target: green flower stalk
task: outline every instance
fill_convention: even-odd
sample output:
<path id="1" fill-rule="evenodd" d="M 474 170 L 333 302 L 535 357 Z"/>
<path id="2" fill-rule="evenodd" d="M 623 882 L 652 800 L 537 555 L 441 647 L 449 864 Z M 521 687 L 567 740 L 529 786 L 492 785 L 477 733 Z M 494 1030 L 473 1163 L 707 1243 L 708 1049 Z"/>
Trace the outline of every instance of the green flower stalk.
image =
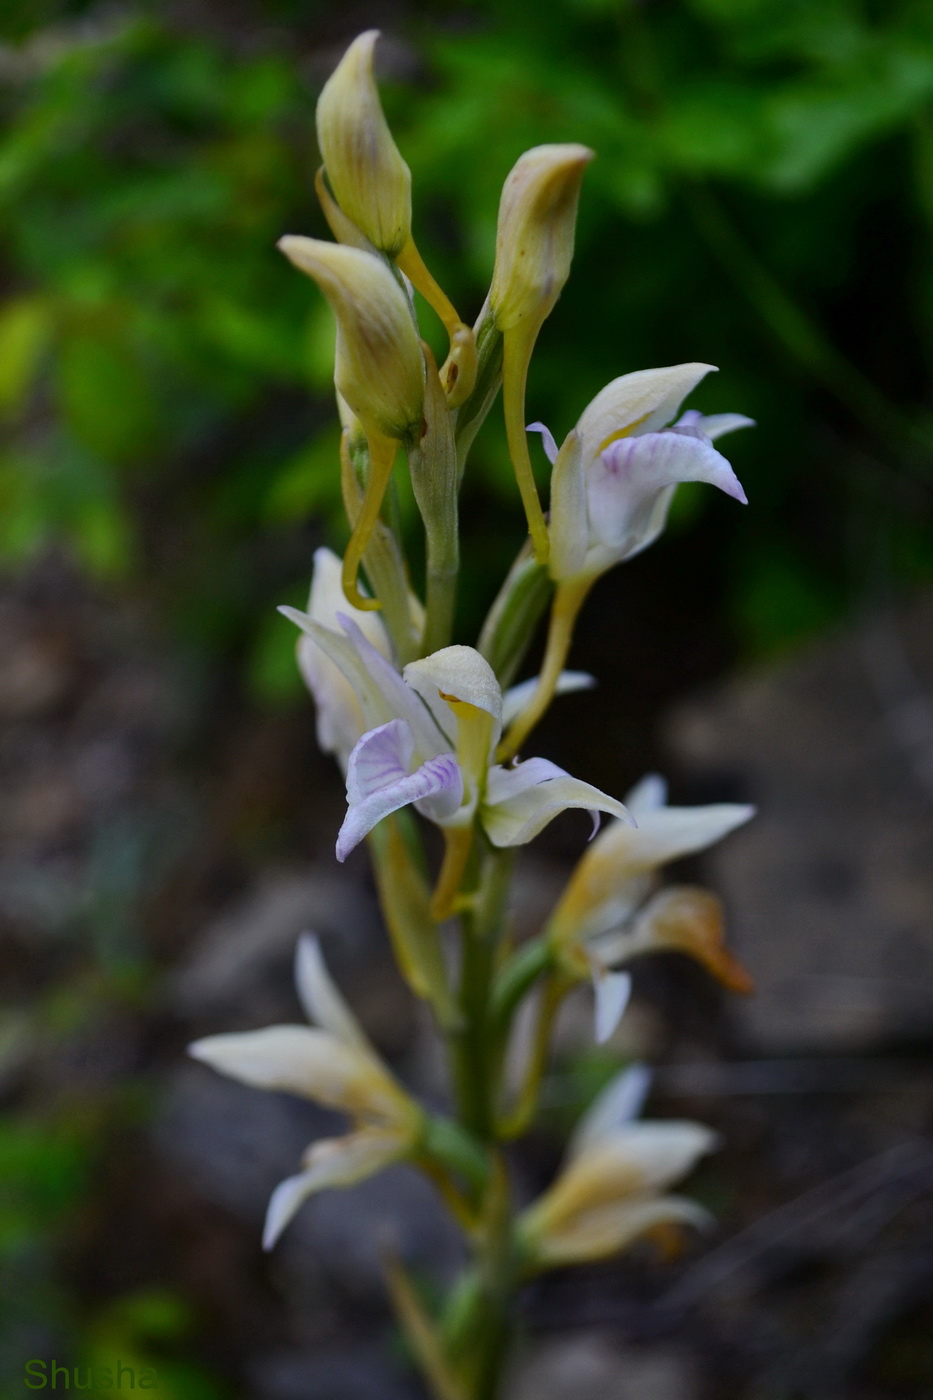
<path id="1" fill-rule="evenodd" d="M 387 1285 L 401 1324 L 436 1400 L 497 1400 L 510 1351 L 514 1292 L 537 1272 L 612 1255 L 655 1230 L 710 1223 L 694 1201 L 668 1192 L 716 1144 L 700 1124 L 636 1121 L 649 1082 L 643 1068 L 619 1076 L 581 1117 L 556 1180 L 536 1201 L 515 1200 L 507 1145 L 532 1125 L 549 1063 L 553 1022 L 563 1000 L 580 982 L 593 982 L 596 1041 L 608 1043 L 629 997 L 631 959 L 671 948 L 692 956 L 732 991 L 750 991 L 750 979 L 726 947 L 722 906 L 708 890 L 660 883 L 664 865 L 719 841 L 753 815 L 745 806 L 670 807 L 662 780 L 651 775 L 623 800 L 540 756 L 517 758 L 534 726 L 559 694 L 593 685 L 593 677 L 565 670 L 577 619 L 596 578 L 649 546 L 661 533 L 678 482 L 703 481 L 744 502 L 743 489 L 713 441 L 751 420 L 679 410 L 710 365 L 690 364 L 623 374 L 597 395 L 559 448 L 546 427 L 524 422 L 525 387 L 535 341 L 569 276 L 580 184 L 592 152 L 574 143 L 539 147 L 520 157 L 503 190 L 491 287 L 473 335 L 425 267 L 412 238 L 411 177 L 383 115 L 371 65 L 377 33 L 370 30 L 353 43 L 320 96 L 318 194 L 337 243 L 287 235 L 279 246 L 328 298 L 337 318 L 335 388 L 343 428 L 339 471 L 350 530 L 344 557 L 318 549 L 307 609 L 280 609 L 298 629 L 298 665 L 316 704 L 318 741 L 345 775 L 347 808 L 335 839 L 338 861 L 367 843 L 392 950 L 411 992 L 427 1004 L 450 1059 L 450 1100 L 445 1113 L 428 1112 L 384 1064 L 331 979 L 313 936 L 300 945 L 296 976 L 310 1024 L 207 1037 L 190 1048 L 199 1061 L 251 1085 L 308 1096 L 347 1115 L 347 1133 L 310 1145 L 299 1171 L 273 1192 L 264 1235 L 270 1249 L 310 1194 L 351 1185 L 401 1160 L 424 1171 L 463 1231 L 471 1262 L 444 1304 L 429 1310 L 397 1258 L 386 1261 Z M 458 495 L 473 438 L 501 388 L 505 431 L 529 532 L 476 640 L 456 634 L 460 555 Z M 515 948 L 508 918 L 513 861 L 556 815 L 572 808 L 609 823 L 582 855 L 551 915 L 531 940 Z M 424 529 L 425 597 L 415 596 L 402 541 L 382 503 L 401 448 Z M 516 1015 L 529 996 L 538 1000 L 536 1029 L 516 1088 L 504 1073 Z M 451 353 L 439 371 L 418 325 L 412 284 L 448 327 Z M 542 512 L 526 432 L 539 431 L 552 469 L 549 519 Z M 541 671 L 516 684 L 532 633 L 550 605 Z M 424 825 L 438 827 L 442 852 L 429 860 Z"/>

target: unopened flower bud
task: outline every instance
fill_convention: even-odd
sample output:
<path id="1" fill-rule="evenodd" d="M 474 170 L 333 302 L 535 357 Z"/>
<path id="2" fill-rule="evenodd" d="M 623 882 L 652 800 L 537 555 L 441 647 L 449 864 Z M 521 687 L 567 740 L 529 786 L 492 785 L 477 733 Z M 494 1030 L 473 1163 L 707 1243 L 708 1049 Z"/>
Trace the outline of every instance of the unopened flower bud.
<path id="1" fill-rule="evenodd" d="M 489 302 L 500 330 L 506 331 L 528 317 L 540 324 L 555 304 L 568 277 L 573 252 L 575 220 L 582 175 L 594 152 L 579 144 L 552 144 L 533 148 L 522 155 L 505 181 L 499 209 L 496 257 Z"/>
<path id="2" fill-rule="evenodd" d="M 314 279 L 332 306 L 338 321 L 336 387 L 367 433 L 407 442 L 421 427 L 424 393 L 424 371 L 420 343 L 404 292 L 382 260 L 361 250 L 289 234 L 278 245 L 295 265 Z"/>
<path id="3" fill-rule="evenodd" d="M 328 180 L 341 209 L 378 249 L 393 258 L 409 240 L 411 224 L 411 178 L 409 169 L 398 150 L 383 113 L 373 73 L 373 50 L 380 31 L 370 29 L 355 39 L 322 90 L 317 105 L 317 133 Z"/>
<path id="4" fill-rule="evenodd" d="M 594 154 L 582 145 L 564 144 L 536 147 L 521 156 L 505 182 L 500 203 L 495 266 L 488 301 L 494 322 L 503 336 L 503 406 L 509 450 L 525 510 L 537 563 L 548 562 L 549 540 L 525 438 L 525 389 L 529 362 L 539 330 L 557 300 L 569 274 L 573 250 L 575 218 L 583 170 Z"/>

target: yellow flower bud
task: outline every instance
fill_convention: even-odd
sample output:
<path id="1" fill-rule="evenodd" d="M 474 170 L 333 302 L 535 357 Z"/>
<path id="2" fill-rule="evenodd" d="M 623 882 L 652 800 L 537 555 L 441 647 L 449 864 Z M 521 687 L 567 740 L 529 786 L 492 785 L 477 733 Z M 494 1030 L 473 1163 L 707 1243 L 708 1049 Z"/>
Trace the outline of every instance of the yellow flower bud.
<path id="1" fill-rule="evenodd" d="M 373 73 L 373 50 L 380 31 L 370 29 L 354 40 L 321 92 L 317 107 L 317 133 L 328 180 L 342 210 L 378 250 L 393 258 L 409 240 L 411 225 L 411 178 L 409 169 L 398 150 L 383 113 Z"/>
<path id="2" fill-rule="evenodd" d="M 548 533 L 538 496 L 525 435 L 525 388 L 529 363 L 538 333 L 568 278 L 573 249 L 575 219 L 582 174 L 594 153 L 580 144 L 563 144 L 536 147 L 521 156 L 506 180 L 500 202 L 496 257 L 488 303 L 495 323 L 503 336 L 503 406 L 509 450 L 526 514 L 537 563 L 547 563 L 549 547 Z"/>
<path id="3" fill-rule="evenodd" d="M 405 294 L 381 259 L 362 250 L 290 234 L 279 241 L 279 247 L 299 269 L 313 277 L 332 306 L 338 321 L 336 387 L 368 434 L 408 442 L 421 428 L 424 393 L 424 371 L 420 342 Z"/>
<path id="4" fill-rule="evenodd" d="M 595 153 L 580 144 L 553 144 L 533 148 L 522 155 L 505 181 L 499 209 L 496 257 L 489 301 L 499 330 L 506 331 L 528 317 L 540 324 L 553 308 L 567 279 L 572 257 L 577 206 L 583 171 Z"/>

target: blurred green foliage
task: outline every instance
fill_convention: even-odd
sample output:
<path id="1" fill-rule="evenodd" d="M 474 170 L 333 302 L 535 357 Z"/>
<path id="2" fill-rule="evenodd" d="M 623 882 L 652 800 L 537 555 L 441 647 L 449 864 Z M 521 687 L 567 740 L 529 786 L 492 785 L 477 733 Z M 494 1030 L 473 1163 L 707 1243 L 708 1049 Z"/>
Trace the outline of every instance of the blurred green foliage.
<path id="1" fill-rule="evenodd" d="M 723 365 L 698 402 L 755 413 L 762 427 L 733 450 L 754 505 L 740 520 L 722 521 L 735 623 L 753 652 L 782 644 L 834 617 L 880 550 L 894 572 L 926 573 L 930 429 L 925 409 L 933 293 L 926 247 L 933 210 L 933 10 L 922 0 L 723 0 L 572 0 L 544 9 L 524 0 L 475 0 L 475 4 L 411 6 L 384 48 L 387 106 L 415 178 L 417 224 L 431 262 L 469 316 L 479 307 L 491 267 L 498 188 L 520 150 L 546 140 L 584 140 L 600 155 L 586 178 L 575 275 L 541 342 L 528 407 L 565 432 L 591 394 L 612 375 L 647 364 L 697 358 Z M 274 695 L 293 683 L 288 630 L 259 620 L 264 608 L 305 588 L 311 515 L 340 540 L 335 435 L 327 388 L 332 330 L 322 302 L 273 249 L 283 230 L 324 231 L 311 194 L 315 92 L 347 38 L 327 8 L 254 0 L 233 21 L 130 1 L 99 8 L 48 1 L 6 9 L 7 43 L 0 54 L 0 231 L 5 294 L 0 316 L 0 553 L 10 564 L 63 539 L 91 572 L 147 590 L 199 646 L 246 648 L 260 689 Z M 501 445 L 489 434 L 467 498 L 466 520 L 514 494 Z M 518 525 L 496 510 L 483 554 L 499 563 L 516 545 Z M 693 514 L 723 509 L 698 496 Z M 878 498 L 888 524 L 878 545 Z"/>

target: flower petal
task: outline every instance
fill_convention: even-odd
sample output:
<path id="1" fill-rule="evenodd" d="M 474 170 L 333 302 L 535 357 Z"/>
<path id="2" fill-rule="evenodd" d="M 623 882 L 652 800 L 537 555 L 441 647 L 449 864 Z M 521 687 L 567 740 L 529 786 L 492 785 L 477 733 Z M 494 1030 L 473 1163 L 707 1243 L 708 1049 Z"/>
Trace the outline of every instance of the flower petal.
<path id="1" fill-rule="evenodd" d="M 407 665 L 403 672 L 405 681 L 421 696 L 434 698 L 438 693 L 485 711 L 498 723 L 502 716 L 502 693 L 494 672 L 486 659 L 474 648 L 461 645 L 452 645 Z"/>
<path id="2" fill-rule="evenodd" d="M 625 924 L 649 890 L 648 876 L 664 864 L 707 848 L 750 819 L 756 809 L 744 804 L 715 804 L 692 808 L 651 807 L 650 803 L 660 794 L 658 788 L 652 793 L 644 781 L 634 791 L 637 826 L 615 822 L 607 825 L 580 859 L 549 923 L 550 935 L 556 944 L 581 943 L 611 934 Z M 597 952 L 603 962 L 614 963 L 620 955 L 617 948 L 600 945 Z M 629 947 L 629 935 L 624 929 L 617 937 L 621 947 Z"/>
<path id="3" fill-rule="evenodd" d="M 631 976 L 624 972 L 611 972 L 594 963 L 592 967 L 595 1002 L 595 1017 L 594 1030 L 596 1043 L 601 1045 L 606 1043 L 615 1031 L 626 1008 L 631 994 Z"/>
<path id="4" fill-rule="evenodd" d="M 580 1214 L 553 1231 L 534 1239 L 534 1258 L 539 1266 L 553 1267 L 594 1261 L 612 1256 L 627 1248 L 647 1232 L 661 1225 L 690 1224 L 701 1230 L 710 1228 L 713 1223 L 711 1215 L 693 1200 L 683 1197 L 671 1195 L 620 1201 Z"/>
<path id="5" fill-rule="evenodd" d="M 348 753 L 365 727 L 360 706 L 352 687 L 337 666 L 305 632 L 298 640 L 297 653 L 299 668 L 316 704 L 318 741 L 323 751 L 335 753 L 345 765 Z M 343 592 L 341 578 L 342 562 L 329 548 L 315 550 L 312 580 L 306 616 L 321 625 L 335 630 L 337 614 L 350 608 Z M 350 610 L 372 645 L 385 656 L 389 655 L 390 643 L 378 612 Z"/>
<path id="6" fill-rule="evenodd" d="M 725 945 L 725 928 L 721 901 L 708 890 L 691 886 L 673 886 L 658 892 L 640 912 L 631 929 L 621 933 L 611 947 L 608 939 L 599 951 L 613 961 L 642 953 L 670 949 L 692 956 L 726 987 L 733 992 L 748 994 L 754 990 L 753 980 Z"/>
<path id="7" fill-rule="evenodd" d="M 306 1170 L 281 1182 L 270 1198 L 263 1235 L 263 1249 L 271 1249 L 306 1199 L 324 1188 L 349 1186 L 380 1171 L 404 1154 L 408 1145 L 406 1139 L 390 1130 L 363 1129 L 338 1139 L 325 1139 L 314 1144 L 305 1155 Z"/>
<path id="8" fill-rule="evenodd" d="M 373 647 L 352 618 L 343 613 L 340 617 L 341 624 L 373 681 L 389 701 L 394 716 L 405 719 L 410 726 L 415 739 L 416 749 L 421 756 L 433 756 L 450 748 L 448 737 L 451 728 L 444 715 L 436 713 L 430 708 L 426 711 L 424 704 L 393 666 Z"/>
<path id="9" fill-rule="evenodd" d="M 573 808 L 584 808 L 594 813 L 605 812 L 628 821 L 628 814 L 623 804 L 594 787 L 571 776 L 548 760 L 532 758 L 511 768 L 496 766 L 490 769 L 483 818 L 485 829 L 494 845 L 502 847 L 524 844 L 530 841 L 560 812 Z"/>
<path id="10" fill-rule="evenodd" d="M 350 805 L 359 804 L 376 792 L 409 775 L 414 748 L 414 741 L 410 727 L 404 720 L 394 719 L 363 734 L 355 746 L 348 761 L 346 789 Z"/>
<path id="11" fill-rule="evenodd" d="M 715 370 L 715 366 L 699 363 L 686 363 L 681 365 L 631 372 L 612 381 L 591 401 L 578 422 L 577 428 L 583 440 L 585 457 L 590 460 L 602 451 L 608 441 L 622 433 L 651 433 L 670 422 L 683 400 L 707 373 Z"/>
<path id="12" fill-rule="evenodd" d="M 377 823 L 390 813 L 412 803 L 424 803 L 428 799 L 435 799 L 428 809 L 438 820 L 453 814 L 460 804 L 463 791 L 462 778 L 455 754 L 443 753 L 426 761 L 413 773 L 388 781 L 357 802 L 351 802 L 337 838 L 336 850 L 337 858 L 341 863 Z M 365 743 L 369 735 L 364 735 L 357 747 Z M 350 758 L 351 768 L 356 749 Z"/>
<path id="13" fill-rule="evenodd" d="M 663 529 L 673 486 L 685 481 L 706 481 L 744 503 L 746 496 L 726 458 L 719 453 L 702 433 L 687 427 L 617 439 L 600 453 L 590 469 L 587 482 L 589 524 L 593 537 L 619 560 L 647 547 Z"/>
<path id="14" fill-rule="evenodd" d="M 756 426 L 755 420 L 737 413 L 724 413 L 712 415 L 704 415 L 696 410 L 688 410 L 675 422 L 674 427 L 698 427 L 712 442 L 726 434 L 743 428 Z"/>
<path id="15" fill-rule="evenodd" d="M 706 1126 L 688 1121 L 628 1122 L 599 1138 L 585 1153 L 575 1153 L 568 1161 L 554 1184 L 534 1207 L 546 1229 L 554 1228 L 582 1211 L 609 1204 L 627 1196 L 661 1192 L 688 1173 L 701 1155 L 710 1152 L 718 1143 L 718 1136 Z"/>
<path id="16" fill-rule="evenodd" d="M 660 774 L 648 774 L 640 780 L 626 796 L 625 802 L 638 825 L 645 814 L 664 807 L 667 800 L 668 789 L 666 780 Z"/>
<path id="17" fill-rule="evenodd" d="M 368 1054 L 374 1054 L 373 1048 L 346 1002 L 335 985 L 326 967 L 317 936 L 305 933 L 299 940 L 296 954 L 295 977 L 300 1001 L 310 1021 L 344 1044 Z"/>
<path id="18" fill-rule="evenodd" d="M 598 1095 L 577 1124 L 568 1146 L 568 1160 L 593 1150 L 622 1126 L 638 1118 L 650 1088 L 652 1075 L 648 1066 L 635 1064 L 615 1076 Z"/>
<path id="19" fill-rule="evenodd" d="M 502 727 L 506 729 L 530 701 L 539 684 L 537 676 L 512 687 L 503 695 L 502 716 Z M 595 678 L 588 673 L 573 671 L 562 671 L 558 679 L 554 694 L 561 695 L 592 688 L 597 684 Z"/>
<path id="20" fill-rule="evenodd" d="M 543 422 L 534 422 L 526 426 L 526 432 L 536 432 L 540 433 L 545 454 L 552 465 L 555 463 L 558 453 L 557 445 L 553 435 L 548 427 Z"/>
<path id="21" fill-rule="evenodd" d="M 244 1033 L 209 1036 L 190 1045 L 189 1053 L 215 1070 L 254 1087 L 291 1092 L 354 1115 L 377 1114 L 393 1119 L 398 1116 L 398 1099 L 403 1095 L 380 1066 L 377 1072 L 370 1060 L 323 1030 L 304 1026 L 282 1025 Z"/>
<path id="22" fill-rule="evenodd" d="M 756 809 L 748 804 L 721 803 L 694 807 L 662 807 L 639 812 L 638 827 L 614 823 L 606 827 L 584 859 L 589 859 L 593 865 L 605 863 L 601 882 L 608 886 L 708 848 L 751 819 Z"/>

